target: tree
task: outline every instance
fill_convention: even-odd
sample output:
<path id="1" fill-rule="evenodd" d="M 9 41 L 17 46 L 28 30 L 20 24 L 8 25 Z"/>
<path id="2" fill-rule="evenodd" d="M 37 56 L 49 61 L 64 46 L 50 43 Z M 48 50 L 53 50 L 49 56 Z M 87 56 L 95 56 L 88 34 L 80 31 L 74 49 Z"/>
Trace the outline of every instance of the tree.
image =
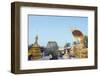
<path id="1" fill-rule="evenodd" d="M 58 56 L 57 51 L 53 50 L 55 51 L 51 50 L 53 51 L 49 51 L 49 55 L 52 55 L 52 59 L 51 57 L 50 60 L 54 60 L 58 59 Z"/>
<path id="2" fill-rule="evenodd" d="M 67 42 L 69 43 L 66 43 L 64 47 L 70 47 L 71 45 L 71 43 Z"/>
<path id="3" fill-rule="evenodd" d="M 76 45 L 78 43 L 75 41 L 74 40 L 73 45 Z"/>
<path id="4" fill-rule="evenodd" d="M 86 34 L 84 37 L 84 43 L 85 47 L 89 48 L 88 47 L 88 36 Z"/>
<path id="5" fill-rule="evenodd" d="M 30 49 L 31 48 L 33 44 L 29 44 L 31 45 L 28 45 L 28 49 Z"/>

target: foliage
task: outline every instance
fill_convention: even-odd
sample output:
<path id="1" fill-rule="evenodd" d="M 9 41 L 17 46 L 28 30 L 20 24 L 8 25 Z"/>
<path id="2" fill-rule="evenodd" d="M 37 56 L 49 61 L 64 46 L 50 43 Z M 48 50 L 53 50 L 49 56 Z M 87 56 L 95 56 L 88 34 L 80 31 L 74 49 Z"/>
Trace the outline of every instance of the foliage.
<path id="1" fill-rule="evenodd" d="M 57 51 L 53 50 L 55 51 L 51 50 L 53 51 L 49 51 L 49 55 L 53 56 L 52 57 L 52 58 L 49 59 L 51 60 L 58 59 L 58 56 Z"/>
<path id="2" fill-rule="evenodd" d="M 88 47 L 88 36 L 86 34 L 84 37 L 84 43 L 85 47 Z"/>
<path id="3" fill-rule="evenodd" d="M 78 43 L 75 41 L 74 40 L 73 45 L 76 45 Z"/>
<path id="4" fill-rule="evenodd" d="M 66 43 L 64 47 L 70 47 L 71 45 L 71 43 L 67 42 L 69 43 Z"/>

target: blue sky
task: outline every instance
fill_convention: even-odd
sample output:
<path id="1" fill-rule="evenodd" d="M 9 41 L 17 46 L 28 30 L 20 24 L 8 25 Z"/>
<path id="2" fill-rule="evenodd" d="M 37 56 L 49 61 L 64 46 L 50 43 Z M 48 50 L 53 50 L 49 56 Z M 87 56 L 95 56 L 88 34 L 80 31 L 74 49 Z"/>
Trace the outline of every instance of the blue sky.
<path id="1" fill-rule="evenodd" d="M 29 38 L 28 42 L 29 40 L 28 44 L 33 44 L 34 42 L 35 36 L 38 35 L 38 42 L 40 46 L 46 46 L 49 40 L 50 41 L 56 41 L 59 46 L 62 47 L 64 46 L 66 42 L 68 42 L 72 43 L 73 41 L 73 37 L 71 32 L 71 28 L 74 27 L 78 28 L 79 29 L 84 33 L 82 34 L 88 35 L 88 19 L 87 17 L 83 17 L 67 16 L 44 16 L 40 15 L 42 16 L 36 15 L 29 15 L 28 18 L 29 19 L 28 26 L 29 27 L 28 30 L 29 31 L 28 34 L 29 35 L 28 40 Z"/>

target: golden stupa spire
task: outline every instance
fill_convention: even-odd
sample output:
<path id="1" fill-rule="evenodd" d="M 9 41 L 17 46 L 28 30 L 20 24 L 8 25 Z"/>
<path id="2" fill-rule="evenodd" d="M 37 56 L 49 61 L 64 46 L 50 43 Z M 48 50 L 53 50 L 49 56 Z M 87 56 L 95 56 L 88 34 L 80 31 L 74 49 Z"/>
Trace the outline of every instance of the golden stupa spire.
<path id="1" fill-rule="evenodd" d="M 35 44 L 38 44 L 38 35 L 36 35 L 35 40 Z"/>
<path id="2" fill-rule="evenodd" d="M 38 43 L 38 35 L 36 35 L 34 45 L 33 43 L 33 47 L 40 47 Z"/>

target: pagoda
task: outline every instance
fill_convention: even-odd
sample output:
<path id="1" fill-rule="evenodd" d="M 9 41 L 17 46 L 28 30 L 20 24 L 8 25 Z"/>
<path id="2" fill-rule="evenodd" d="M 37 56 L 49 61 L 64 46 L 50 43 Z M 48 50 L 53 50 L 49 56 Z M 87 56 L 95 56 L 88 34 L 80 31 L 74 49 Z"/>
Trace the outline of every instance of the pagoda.
<path id="1" fill-rule="evenodd" d="M 38 35 L 37 37 L 36 35 L 34 44 L 32 44 L 31 48 L 28 49 L 28 59 L 31 60 L 36 60 L 41 58 L 42 56 L 41 50 L 39 45 L 38 42 Z"/>

